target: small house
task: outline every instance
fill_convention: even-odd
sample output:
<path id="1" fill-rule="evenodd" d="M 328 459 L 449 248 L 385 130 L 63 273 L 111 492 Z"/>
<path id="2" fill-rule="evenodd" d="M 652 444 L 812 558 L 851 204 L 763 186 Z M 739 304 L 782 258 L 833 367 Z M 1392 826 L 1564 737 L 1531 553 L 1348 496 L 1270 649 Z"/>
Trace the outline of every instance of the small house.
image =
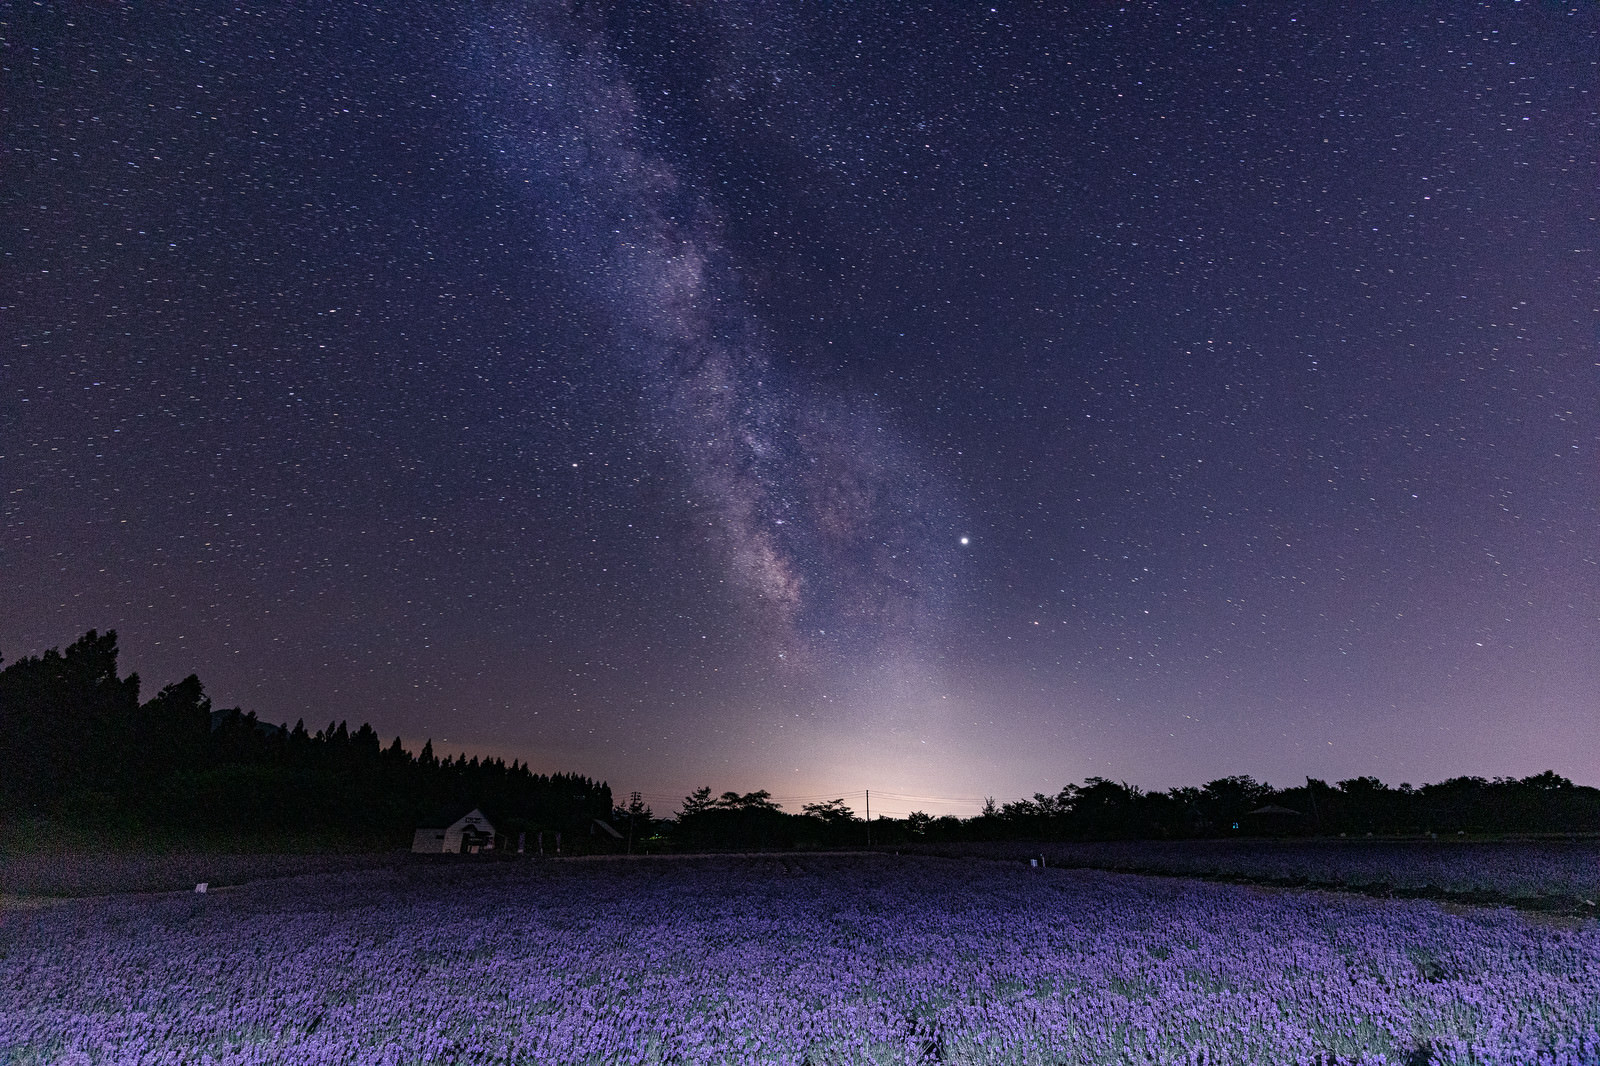
<path id="1" fill-rule="evenodd" d="M 433 817 L 424 820 L 415 831 L 411 850 L 416 853 L 474 854 L 494 848 L 494 828 L 479 808 L 462 806 L 441 810 Z"/>

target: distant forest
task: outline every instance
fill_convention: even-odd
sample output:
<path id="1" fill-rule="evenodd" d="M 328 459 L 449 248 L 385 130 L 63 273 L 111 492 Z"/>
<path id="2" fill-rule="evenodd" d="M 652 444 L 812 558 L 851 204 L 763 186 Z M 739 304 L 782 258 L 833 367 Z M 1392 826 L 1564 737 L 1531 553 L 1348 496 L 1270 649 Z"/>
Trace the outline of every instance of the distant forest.
<path id="1" fill-rule="evenodd" d="M 414 756 L 396 738 L 385 748 L 370 724 L 351 731 L 343 721 L 310 734 L 305 725 L 271 725 L 237 709 L 215 710 L 194 674 L 141 702 L 139 676 L 118 677 L 116 633 L 91 631 L 66 649 L 18 660 L 0 669 L 0 808 L 13 813 L 34 814 L 79 824 L 100 821 L 164 831 L 334 835 L 372 843 L 407 843 L 420 819 L 457 804 L 481 805 L 504 831 L 549 830 L 575 837 L 612 812 L 610 788 L 580 775 L 534 773 L 518 762 L 436 757 L 430 741 Z"/>
<path id="2" fill-rule="evenodd" d="M 1358 777 L 1333 785 L 1314 779 L 1290 789 L 1276 789 L 1245 776 L 1225 777 L 1204 785 L 1153 792 L 1096 777 L 1058 791 L 1000 805 L 990 799 L 979 816 L 962 818 L 914 812 L 905 819 L 875 818 L 870 830 L 842 800 L 806 805 L 800 816 L 782 811 L 762 792 L 742 796 L 729 792 L 714 800 L 706 787 L 685 798 L 683 809 L 655 840 L 692 848 L 846 845 L 1009 840 L 1074 841 L 1211 839 L 1232 837 L 1385 836 L 1548 834 L 1600 834 L 1600 789 L 1579 785 L 1548 771 L 1525 779 L 1460 777 L 1414 789 L 1409 783 L 1393 789 L 1374 777 Z"/>
<path id="3" fill-rule="evenodd" d="M 386 748 L 368 723 L 351 732 L 343 721 L 310 734 L 304 725 L 271 725 L 237 709 L 215 710 L 194 674 L 141 702 L 138 675 L 118 676 L 116 633 L 91 631 L 66 649 L 19 660 L 0 670 L 0 811 L 87 823 L 105 822 L 171 832 L 204 831 L 246 835 L 319 834 L 379 845 L 402 845 L 422 818 L 454 805 L 479 806 L 509 844 L 518 833 L 563 832 L 567 850 L 706 850 L 883 845 L 921 841 L 1183 839 L 1253 836 L 1568 834 L 1600 832 L 1600 789 L 1574 784 L 1550 771 L 1523 779 L 1459 777 L 1431 785 L 1390 787 L 1372 776 L 1277 789 L 1243 775 L 1158 793 L 1099 778 L 1002 805 L 990 800 L 975 817 L 878 817 L 869 826 L 841 800 L 808 804 L 798 814 L 782 810 L 765 791 L 712 795 L 709 785 L 687 796 L 673 818 L 657 818 L 636 793 L 617 806 L 608 785 L 577 774 L 534 775 L 522 762 L 436 757 L 430 741 L 414 756 L 396 738 Z M 598 818 L 621 834 L 595 833 Z"/>

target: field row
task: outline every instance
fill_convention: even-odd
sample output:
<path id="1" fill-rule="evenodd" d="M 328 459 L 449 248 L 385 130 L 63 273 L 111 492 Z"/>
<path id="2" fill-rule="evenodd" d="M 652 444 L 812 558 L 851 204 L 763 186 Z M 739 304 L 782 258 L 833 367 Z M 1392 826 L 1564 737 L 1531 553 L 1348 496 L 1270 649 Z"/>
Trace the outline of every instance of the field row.
<path id="1" fill-rule="evenodd" d="M 1209 841 L 1055 843 L 1017 842 L 929 845 L 916 850 L 923 853 L 1020 861 L 1042 856 L 1051 865 L 1195 877 L 1251 879 L 1260 882 L 1362 890 L 1387 889 L 1407 893 L 1532 905 L 1547 903 L 1556 909 L 1592 907 L 1600 898 L 1600 841 L 1483 842 L 1358 840 L 1274 841 L 1269 840 Z"/>
<path id="2" fill-rule="evenodd" d="M 0 897 L 69 897 L 176 891 L 204 882 L 219 885 L 233 885 L 262 878 L 351 871 L 407 864 L 413 860 L 407 852 L 302 854 L 230 852 L 115 853 L 99 851 L 0 855 Z"/>
<path id="3" fill-rule="evenodd" d="M 1399 901 L 909 856 L 822 857 L 403 867 L 259 881 L 223 894 L 94 899 L 5 914 L 0 926 L 0 1063 L 47 1063 L 781 1063 L 1421 1063 L 1591 1064 L 1600 1058 L 1600 927 L 1593 921 L 1533 924 L 1509 909 L 1447 913 L 1431 902 Z"/>

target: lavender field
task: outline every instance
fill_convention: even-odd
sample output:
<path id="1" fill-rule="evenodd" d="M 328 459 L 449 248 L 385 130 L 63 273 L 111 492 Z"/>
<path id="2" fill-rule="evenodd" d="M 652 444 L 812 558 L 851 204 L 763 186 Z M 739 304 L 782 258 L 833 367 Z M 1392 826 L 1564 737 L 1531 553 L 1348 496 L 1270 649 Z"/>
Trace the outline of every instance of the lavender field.
<path id="1" fill-rule="evenodd" d="M 1275 840 L 1236 840 L 1067 842 L 1005 842 L 926 845 L 917 849 L 920 853 L 1017 861 L 1043 855 L 1048 864 L 1180 876 L 1232 878 L 1365 890 L 1388 889 L 1447 898 L 1482 899 L 1590 914 L 1600 897 L 1600 840 L 1571 841 Z"/>
<path id="2" fill-rule="evenodd" d="M 926 857 L 865 855 L 383 867 L 256 881 L 213 894 L 121 895 L 6 911 L 0 919 L 0 1063 L 812 1063 L 1600 1063 L 1600 923 L 1530 919 L 1511 909 L 1442 909 L 1438 904 Z"/>

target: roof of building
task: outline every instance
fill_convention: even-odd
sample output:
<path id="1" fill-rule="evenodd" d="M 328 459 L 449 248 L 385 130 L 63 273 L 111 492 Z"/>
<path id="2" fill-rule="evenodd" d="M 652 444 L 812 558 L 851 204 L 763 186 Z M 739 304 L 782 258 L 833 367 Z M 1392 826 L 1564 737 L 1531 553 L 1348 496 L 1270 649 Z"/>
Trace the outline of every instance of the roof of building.
<path id="1" fill-rule="evenodd" d="M 471 814 L 476 812 L 492 825 L 487 816 L 478 805 L 461 803 L 437 809 L 416 824 L 418 828 L 447 828 Z"/>
<path id="2" fill-rule="evenodd" d="M 288 735 L 285 727 L 256 719 L 254 712 L 246 715 L 238 707 L 223 709 L 212 709 L 210 717 L 210 728 L 212 732 L 218 731 L 234 717 L 243 722 L 252 722 L 256 733 L 268 736 L 283 734 Z"/>

